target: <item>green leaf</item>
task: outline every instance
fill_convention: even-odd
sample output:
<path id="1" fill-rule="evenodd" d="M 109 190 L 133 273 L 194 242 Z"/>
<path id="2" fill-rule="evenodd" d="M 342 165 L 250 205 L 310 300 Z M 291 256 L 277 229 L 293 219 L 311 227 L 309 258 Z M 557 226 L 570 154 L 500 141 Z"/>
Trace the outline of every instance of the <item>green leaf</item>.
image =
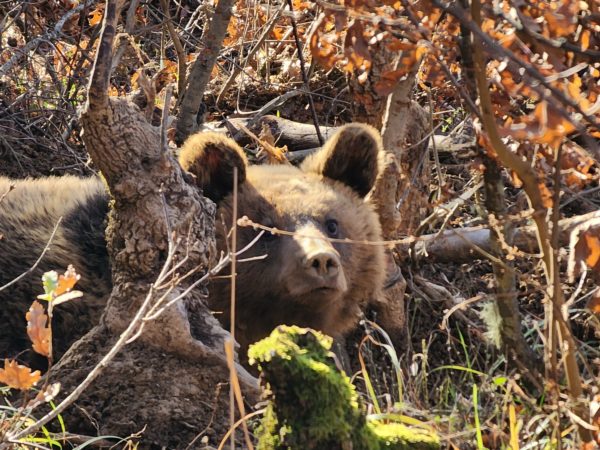
<path id="1" fill-rule="evenodd" d="M 58 273 L 55 271 L 48 271 L 43 274 L 42 279 L 44 290 L 46 294 L 50 296 L 51 300 L 52 296 L 58 285 Z"/>
<path id="2" fill-rule="evenodd" d="M 508 380 L 508 378 L 506 377 L 496 377 L 494 378 L 493 379 L 493 383 L 498 386 L 501 386 L 506 384 Z"/>

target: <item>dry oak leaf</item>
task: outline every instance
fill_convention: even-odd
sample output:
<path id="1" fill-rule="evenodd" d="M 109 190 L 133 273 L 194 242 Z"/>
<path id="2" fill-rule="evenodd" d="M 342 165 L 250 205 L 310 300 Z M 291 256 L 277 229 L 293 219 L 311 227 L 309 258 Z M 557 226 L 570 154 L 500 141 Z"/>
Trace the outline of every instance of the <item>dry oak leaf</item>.
<path id="1" fill-rule="evenodd" d="M 104 13 L 105 5 L 101 4 L 88 14 L 88 22 L 90 26 L 95 26 L 101 23 Z"/>
<path id="2" fill-rule="evenodd" d="M 570 235 L 569 250 L 569 258 L 567 272 L 570 282 L 574 282 L 576 277 L 588 267 L 591 271 L 594 279 L 598 279 L 600 274 L 600 219 L 596 218 L 587 221 L 574 228 Z"/>
<path id="3" fill-rule="evenodd" d="M 59 276 L 58 283 L 54 295 L 57 297 L 65 293 L 70 291 L 80 279 L 80 275 L 76 273 L 75 268 L 70 264 L 64 274 Z"/>
<path id="4" fill-rule="evenodd" d="M 29 389 L 37 383 L 41 376 L 41 374 L 39 370 L 32 372 L 30 368 L 18 364 L 17 361 L 5 359 L 4 364 L 4 369 L 0 369 L 0 383 L 5 384 L 14 389 L 25 390 Z"/>
<path id="5" fill-rule="evenodd" d="M 39 301 L 34 301 L 26 315 L 27 325 L 27 332 L 33 344 L 32 347 L 35 352 L 44 356 L 49 357 L 51 353 L 51 330 L 46 325 L 48 321 L 48 317 L 45 313 L 45 310 Z"/>

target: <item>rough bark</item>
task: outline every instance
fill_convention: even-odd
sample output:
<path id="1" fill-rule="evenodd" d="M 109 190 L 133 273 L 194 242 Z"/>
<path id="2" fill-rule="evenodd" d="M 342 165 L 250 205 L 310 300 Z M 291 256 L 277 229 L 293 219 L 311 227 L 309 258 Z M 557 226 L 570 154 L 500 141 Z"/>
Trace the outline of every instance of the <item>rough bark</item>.
<path id="1" fill-rule="evenodd" d="M 514 228 L 507 218 L 508 214 L 504 192 L 504 185 L 501 174 L 501 169 L 495 161 L 488 157 L 483 157 L 485 168 L 484 177 L 485 205 L 488 213 L 501 222 L 490 230 L 490 247 L 491 253 L 495 258 L 491 260 L 496 282 L 496 304 L 502 323 L 500 327 L 501 343 L 502 350 L 509 361 L 515 361 L 534 378 L 538 378 L 543 371 L 543 364 L 528 345 L 523 334 L 521 324 L 521 316 L 518 306 L 516 279 L 513 262 L 504 257 L 506 251 L 502 249 L 502 238 L 507 245 L 513 245 L 514 237 Z"/>
<path id="2" fill-rule="evenodd" d="M 164 294 L 167 301 L 178 296 L 207 270 L 215 254 L 213 222 L 215 207 L 186 182 L 179 164 L 161 143 L 160 130 L 148 123 L 138 108 L 125 100 L 108 97 L 107 90 L 115 28 L 118 15 L 116 2 L 108 1 L 102 36 L 89 89 L 87 106 L 81 117 L 86 147 L 107 183 L 113 202 L 107 236 L 113 271 L 113 291 L 99 325 L 72 347 L 50 374 L 51 379 L 62 382 L 63 395 L 72 391 L 110 348 L 142 305 L 158 273 L 163 269 L 170 246 L 179 241 L 173 260 L 181 264 L 177 271 L 180 275 L 196 269 L 198 275 L 169 283 L 169 289 L 154 287 L 157 293 L 149 306 Z M 123 349 L 103 370 L 102 374 L 83 394 L 65 416 L 71 431 L 125 436 L 143 430 L 144 447 L 154 445 L 172 448 L 185 446 L 212 421 L 210 432 L 221 434 L 227 429 L 227 398 L 215 394 L 220 384 L 229 381 L 229 373 L 224 358 L 223 343 L 228 336 L 207 308 L 203 300 L 205 289 L 197 288 L 165 310 L 157 319 L 146 321 L 138 339 Z M 254 379 L 242 370 L 241 375 L 251 393 L 255 393 Z"/>
<path id="3" fill-rule="evenodd" d="M 350 89 L 354 96 L 371 98 L 368 109 L 358 105 L 362 102 L 355 102 L 355 120 L 366 122 L 382 130 L 382 137 L 385 150 L 384 168 L 369 196 L 369 200 L 374 206 L 379 215 L 384 239 L 389 240 L 395 239 L 402 235 L 413 233 L 427 213 L 428 205 L 428 146 L 427 131 L 428 125 L 425 112 L 419 105 L 411 100 L 412 91 L 414 84 L 414 72 L 398 83 L 390 95 L 383 97 L 379 96 L 374 88 L 374 82 L 381 73 L 391 69 L 389 61 L 397 60 L 397 56 L 390 53 L 383 45 L 375 53 L 370 75 L 366 83 L 358 83 L 354 77 L 350 82 Z M 403 345 L 405 325 L 404 296 L 406 285 L 397 263 L 398 253 L 388 252 L 388 279 L 395 280 L 385 288 L 382 298 L 374 299 L 372 306 L 376 312 L 378 321 L 388 333 L 395 345 Z"/>
<path id="4" fill-rule="evenodd" d="M 220 52 L 222 45 L 232 13 L 233 0 L 220 0 L 217 4 L 215 11 L 203 34 L 202 41 L 203 49 L 199 54 L 191 69 L 181 103 L 176 130 L 176 141 L 179 145 L 196 129 L 198 124 L 196 120 L 206 86 L 209 80 L 213 67 Z"/>

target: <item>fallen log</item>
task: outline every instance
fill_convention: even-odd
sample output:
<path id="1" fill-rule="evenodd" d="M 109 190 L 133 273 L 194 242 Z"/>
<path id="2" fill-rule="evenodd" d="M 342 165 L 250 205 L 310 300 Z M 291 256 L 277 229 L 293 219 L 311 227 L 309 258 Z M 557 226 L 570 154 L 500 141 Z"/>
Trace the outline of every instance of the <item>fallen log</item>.
<path id="1" fill-rule="evenodd" d="M 290 160 L 301 159 L 320 148 L 320 144 L 316 135 L 314 125 L 301 123 L 271 115 L 266 115 L 256 118 L 230 118 L 224 122 L 212 122 L 204 124 L 203 128 L 212 131 L 229 132 L 240 145 L 246 145 L 252 142 L 251 138 L 244 133 L 240 124 L 248 129 L 258 136 L 265 124 L 275 138 L 275 144 L 280 147 L 287 146 Z M 467 149 L 474 147 L 474 141 L 462 142 L 449 136 L 441 135 L 434 135 L 429 142 L 434 141 L 436 149 L 441 153 L 449 153 Z M 337 127 L 320 126 L 320 131 L 325 139 L 336 131 Z"/>
<path id="2" fill-rule="evenodd" d="M 489 253 L 491 249 L 490 242 L 490 230 L 482 226 L 447 230 L 441 233 L 426 235 L 413 239 L 408 238 L 396 247 L 402 258 L 408 258 L 411 251 L 420 259 L 426 258 L 428 262 L 466 262 L 485 257 L 485 253 Z M 559 241 L 561 247 L 568 244 L 571 232 L 578 226 L 592 219 L 600 218 L 600 210 L 590 213 L 559 220 Z M 537 240 L 535 236 L 535 226 L 526 226 L 515 230 L 514 245 L 519 252 L 534 253 L 538 252 Z"/>

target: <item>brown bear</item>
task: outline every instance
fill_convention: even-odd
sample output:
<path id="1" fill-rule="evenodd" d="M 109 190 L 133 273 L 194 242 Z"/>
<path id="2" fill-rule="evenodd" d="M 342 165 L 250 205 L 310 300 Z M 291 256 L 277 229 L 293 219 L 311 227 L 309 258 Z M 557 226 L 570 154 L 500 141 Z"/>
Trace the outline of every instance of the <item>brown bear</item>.
<path id="1" fill-rule="evenodd" d="M 239 186 L 237 197 L 238 217 L 246 216 L 254 222 L 290 232 L 294 235 L 265 233 L 241 258 L 237 268 L 236 311 L 236 338 L 240 343 L 243 356 L 249 344 L 267 335 L 279 324 L 293 324 L 315 328 L 331 335 L 342 335 L 357 323 L 361 307 L 379 294 L 385 276 L 383 249 L 380 245 L 347 243 L 343 240 L 380 242 L 381 233 L 377 215 L 365 199 L 377 177 L 382 148 L 378 133 L 365 125 L 350 124 L 341 128 L 320 151 L 306 159 L 299 168 L 289 165 L 271 165 L 249 166 L 242 150 L 233 140 L 216 133 L 199 133 L 188 139 L 181 150 L 180 163 L 204 194 L 217 203 L 216 232 L 218 250 L 227 252 L 229 231 L 233 220 L 233 170 L 237 166 Z M 109 263 L 103 233 L 109 198 L 100 179 L 63 177 L 13 182 L 0 178 L 0 193 L 7 191 L 10 182 L 16 185 L 0 204 L 0 253 L 1 257 L 0 287 L 30 268 L 41 253 L 59 217 L 63 217 L 48 251 L 36 269 L 14 285 L 0 291 L 0 357 L 14 356 L 29 346 L 25 332 L 25 311 L 41 289 L 40 276 L 45 271 L 73 264 L 83 278 L 78 287 L 86 294 L 84 298 L 57 307 L 53 324 L 56 352 L 60 355 L 98 320 L 102 306 L 111 288 Z M 218 276 L 209 283 L 209 304 L 225 327 L 229 327 L 230 277 Z M 260 232 L 250 227 L 239 227 L 237 249 L 251 242 Z"/>

